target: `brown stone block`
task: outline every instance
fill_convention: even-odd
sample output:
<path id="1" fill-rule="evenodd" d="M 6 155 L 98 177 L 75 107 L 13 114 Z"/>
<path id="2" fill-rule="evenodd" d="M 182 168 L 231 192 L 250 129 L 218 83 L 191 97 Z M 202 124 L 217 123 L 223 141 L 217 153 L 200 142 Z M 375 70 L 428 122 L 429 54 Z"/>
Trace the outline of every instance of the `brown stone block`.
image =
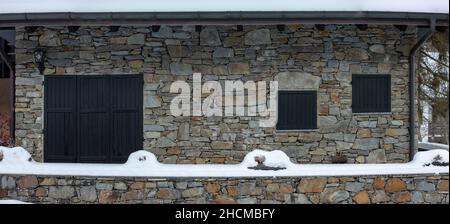
<path id="1" fill-rule="evenodd" d="M 298 186 L 298 192 L 305 193 L 309 192 L 313 193 L 317 193 L 322 192 L 327 182 L 327 178 L 325 177 L 320 177 L 318 178 L 310 179 L 306 179 L 306 178 L 301 180 Z"/>
<path id="2" fill-rule="evenodd" d="M 448 193 L 449 189 L 449 180 L 443 180 L 439 181 L 439 182 L 437 186 L 437 189 L 440 191 L 447 191 Z"/>
<path id="3" fill-rule="evenodd" d="M 355 181 L 355 178 L 351 177 L 341 177 L 343 178 L 339 178 L 340 182 L 351 182 Z"/>
<path id="4" fill-rule="evenodd" d="M 329 109 L 328 105 L 320 105 L 319 111 L 319 115 L 328 115 L 329 111 Z"/>
<path id="5" fill-rule="evenodd" d="M 212 158 L 212 163 L 218 164 L 222 164 L 226 162 L 225 161 L 226 159 L 222 157 L 220 158 Z"/>
<path id="6" fill-rule="evenodd" d="M 289 184 L 280 184 L 279 187 L 279 192 L 282 193 L 293 193 L 294 191 L 293 187 Z"/>
<path id="7" fill-rule="evenodd" d="M 42 182 L 39 184 L 43 186 L 47 186 L 56 185 L 56 180 L 53 178 L 44 178 Z"/>
<path id="8" fill-rule="evenodd" d="M 357 132 L 357 137 L 362 138 L 366 138 L 371 137 L 371 133 L 369 129 L 359 129 Z"/>
<path id="9" fill-rule="evenodd" d="M 17 186 L 20 188 L 36 188 L 34 187 L 38 186 L 38 181 L 36 177 L 34 176 L 26 176 L 19 178 L 17 181 Z"/>
<path id="10" fill-rule="evenodd" d="M 309 199 L 310 200 L 312 204 L 319 204 L 320 200 L 320 196 L 317 194 L 312 195 Z"/>
<path id="11" fill-rule="evenodd" d="M 169 189 L 163 188 L 165 189 L 161 189 L 157 192 L 156 197 L 162 199 L 171 199 L 171 200 L 175 199 L 180 198 L 181 195 L 179 191 L 173 189 Z"/>
<path id="12" fill-rule="evenodd" d="M 285 201 L 290 201 L 291 196 L 289 195 L 291 194 L 277 193 L 275 194 L 274 195 L 274 199 L 278 201 L 287 202 Z"/>
<path id="13" fill-rule="evenodd" d="M 145 185 L 145 183 L 143 182 L 133 182 L 135 183 L 131 184 L 130 188 L 133 189 L 137 190 L 144 189 Z"/>
<path id="14" fill-rule="evenodd" d="M 330 97 L 332 102 L 335 103 L 339 103 L 339 94 L 337 93 L 331 93 Z"/>
<path id="15" fill-rule="evenodd" d="M 206 189 L 208 193 L 216 193 L 220 191 L 221 187 L 219 184 L 217 184 L 209 183 L 208 185 L 207 183 Z"/>
<path id="16" fill-rule="evenodd" d="M 38 197 L 45 197 L 47 196 L 47 192 L 45 188 L 41 187 L 38 187 L 35 192 L 35 196 Z"/>
<path id="17" fill-rule="evenodd" d="M 117 193 L 112 192 L 114 191 L 105 190 L 104 191 L 100 191 L 99 196 L 99 203 L 102 204 L 110 204 L 114 203 L 117 199 L 118 197 Z"/>
<path id="18" fill-rule="evenodd" d="M 379 178 L 376 178 L 373 183 L 373 187 L 376 189 L 384 189 L 385 185 L 385 181 Z"/>
<path id="19" fill-rule="evenodd" d="M 412 195 L 408 192 L 398 192 L 393 195 L 392 200 L 397 203 L 405 203 L 411 201 Z"/>
<path id="20" fill-rule="evenodd" d="M 177 155 L 181 153 L 181 150 L 178 148 L 171 148 L 167 149 L 167 154 L 170 155 Z"/>
<path id="21" fill-rule="evenodd" d="M 392 178 L 387 181 L 385 188 L 386 192 L 398 192 L 404 190 L 406 190 L 407 187 L 405 182 L 402 180 L 398 178 Z"/>
<path id="22" fill-rule="evenodd" d="M 235 199 L 225 196 L 221 195 L 222 196 L 218 196 L 214 201 L 211 201 L 216 204 L 236 204 L 236 203 Z"/>
<path id="23" fill-rule="evenodd" d="M 65 74 L 65 68 L 63 67 L 56 67 L 55 73 L 59 75 L 64 74 Z"/>
<path id="24" fill-rule="evenodd" d="M 369 194 L 365 191 L 364 191 L 357 193 L 353 198 L 353 200 L 356 202 L 354 203 L 361 204 L 370 204 L 371 202 L 369 196 Z"/>
<path id="25" fill-rule="evenodd" d="M 139 200 L 143 199 L 143 192 L 141 191 L 130 191 L 125 194 L 125 200 Z"/>
<path id="26" fill-rule="evenodd" d="M 228 195 L 233 196 L 237 196 L 238 194 L 237 187 L 235 186 L 228 186 L 227 189 Z"/>

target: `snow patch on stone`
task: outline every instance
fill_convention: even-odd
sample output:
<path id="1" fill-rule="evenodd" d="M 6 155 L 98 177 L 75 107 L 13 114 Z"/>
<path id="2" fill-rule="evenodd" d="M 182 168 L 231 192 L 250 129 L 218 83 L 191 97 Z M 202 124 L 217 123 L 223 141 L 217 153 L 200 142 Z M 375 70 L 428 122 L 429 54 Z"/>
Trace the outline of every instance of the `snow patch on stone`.
<path id="1" fill-rule="evenodd" d="M 444 163 L 448 163 L 449 161 L 449 152 L 445 150 L 438 149 L 434 149 L 429 151 L 419 152 L 416 154 L 414 158 L 410 163 L 414 164 L 423 165 L 431 164 L 437 157 L 441 158 L 438 162 Z"/>
<path id="2" fill-rule="evenodd" d="M 0 154 L 2 154 L 2 159 L 1 163 L 6 164 L 18 164 L 16 165 L 22 164 L 26 164 L 34 161 L 28 151 L 20 147 L 9 148 L 0 146 Z"/>
<path id="3" fill-rule="evenodd" d="M 158 164 L 159 163 L 157 160 L 156 156 L 148 151 L 141 150 L 139 151 L 138 151 L 131 153 L 126 163 L 124 164 L 126 165 L 133 166 L 131 165 L 142 166 L 154 166 Z"/>
<path id="4" fill-rule="evenodd" d="M 255 157 L 265 157 L 264 165 L 269 166 L 267 167 L 282 168 L 290 168 L 294 166 L 295 166 L 295 164 L 291 162 L 289 157 L 282 151 L 278 150 L 271 151 L 257 150 L 254 150 L 246 155 L 241 165 L 247 167 L 253 167 L 259 164 L 255 161 Z"/>

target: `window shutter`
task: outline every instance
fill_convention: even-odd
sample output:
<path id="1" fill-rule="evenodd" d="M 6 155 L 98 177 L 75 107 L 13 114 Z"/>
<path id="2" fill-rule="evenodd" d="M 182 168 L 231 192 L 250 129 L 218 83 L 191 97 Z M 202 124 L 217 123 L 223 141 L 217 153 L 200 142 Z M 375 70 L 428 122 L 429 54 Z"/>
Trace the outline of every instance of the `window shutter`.
<path id="1" fill-rule="evenodd" d="M 391 112 L 391 79 L 390 75 L 352 75 L 352 111 L 355 113 L 370 113 Z"/>
<path id="2" fill-rule="evenodd" d="M 50 162 L 76 162 L 77 144 L 76 137 L 77 133 L 76 114 L 76 93 L 76 78 L 68 76 L 59 76 L 53 75 L 51 76 L 45 76 L 45 91 L 44 96 L 45 106 L 44 110 L 45 116 L 44 123 L 45 127 L 44 132 L 44 160 Z"/>
<path id="3" fill-rule="evenodd" d="M 279 91 L 278 98 L 278 115 L 277 130 L 294 130 L 317 129 L 317 91 Z"/>
<path id="4" fill-rule="evenodd" d="M 109 123 L 110 115 L 109 110 L 111 97 L 110 96 L 111 87 L 110 86 L 110 80 L 104 76 L 79 76 L 78 79 L 79 84 L 78 93 L 79 115 L 78 113 L 79 125 L 78 133 L 79 141 L 79 162 L 95 162 L 110 161 L 110 128 Z"/>
<path id="5" fill-rule="evenodd" d="M 111 151 L 112 161 L 127 161 L 129 154 L 137 150 L 141 150 L 143 146 L 142 139 L 143 127 L 142 100 L 143 102 L 142 79 L 138 77 L 129 77 L 125 76 L 113 76 L 111 81 L 112 87 L 114 90 L 111 95 L 114 100 L 112 100 L 111 116 L 111 128 L 112 142 Z"/>

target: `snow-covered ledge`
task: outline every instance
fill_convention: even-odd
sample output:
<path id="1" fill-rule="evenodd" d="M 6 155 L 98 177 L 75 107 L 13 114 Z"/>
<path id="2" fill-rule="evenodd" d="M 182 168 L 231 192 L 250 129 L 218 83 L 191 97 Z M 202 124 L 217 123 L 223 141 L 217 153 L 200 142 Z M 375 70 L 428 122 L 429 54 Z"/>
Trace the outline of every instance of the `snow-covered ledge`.
<path id="1" fill-rule="evenodd" d="M 428 150 L 441 149 L 449 151 L 449 145 L 441 144 L 437 143 L 423 142 L 419 142 L 418 145 L 419 149 Z"/>
<path id="2" fill-rule="evenodd" d="M 449 158 L 449 152 L 445 150 L 434 150 L 417 153 L 413 161 L 402 164 L 294 164 L 283 151 L 270 151 L 255 150 L 247 154 L 242 163 L 234 165 L 206 165 L 184 164 L 160 164 L 152 153 L 145 151 L 138 151 L 131 154 L 127 162 L 123 164 L 89 164 L 67 163 L 42 163 L 34 161 L 26 150 L 20 147 L 12 148 L 0 147 L 0 152 L 3 158 L 0 162 L 0 174 L 33 175 L 66 176 L 125 177 L 284 177 L 317 176 L 347 176 L 380 175 L 423 174 L 449 174 L 448 164 Z"/>
<path id="3" fill-rule="evenodd" d="M 30 203 L 17 200 L 8 200 L 0 199 L 0 204 L 30 204 Z"/>

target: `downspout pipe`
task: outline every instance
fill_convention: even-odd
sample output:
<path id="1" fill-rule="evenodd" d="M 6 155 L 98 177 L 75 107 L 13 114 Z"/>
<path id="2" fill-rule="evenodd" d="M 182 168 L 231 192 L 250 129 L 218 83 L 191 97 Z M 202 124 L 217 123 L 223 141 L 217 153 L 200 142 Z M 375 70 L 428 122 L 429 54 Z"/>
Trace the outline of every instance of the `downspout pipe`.
<path id="1" fill-rule="evenodd" d="M 436 19 L 430 19 L 430 25 L 428 29 L 424 34 L 420 36 L 416 44 L 412 48 L 409 55 L 409 71 L 408 75 L 409 81 L 409 127 L 410 145 L 409 143 L 410 151 L 410 161 L 412 160 L 417 152 L 416 143 L 416 124 L 415 120 L 416 114 L 416 102 L 415 104 L 416 98 L 415 93 L 416 87 L 415 83 L 416 61 L 416 56 L 418 51 L 430 38 L 436 31 Z"/>
<path id="2" fill-rule="evenodd" d="M 9 108 L 9 127 L 10 131 L 9 142 L 9 146 L 14 146 L 15 144 L 15 108 L 14 110 L 15 102 L 15 76 L 13 68 L 7 59 L 6 54 L 0 48 L 0 60 L 4 61 L 10 72 L 10 87 Z"/>

